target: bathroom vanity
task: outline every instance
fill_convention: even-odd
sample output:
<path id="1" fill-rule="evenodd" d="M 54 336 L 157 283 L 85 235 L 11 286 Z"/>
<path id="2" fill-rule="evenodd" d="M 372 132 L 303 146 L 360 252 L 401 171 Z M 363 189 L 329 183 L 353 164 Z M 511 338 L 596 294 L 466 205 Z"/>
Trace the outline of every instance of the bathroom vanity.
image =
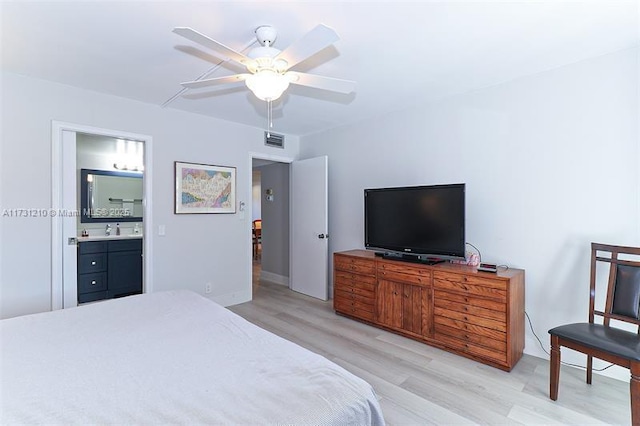
<path id="1" fill-rule="evenodd" d="M 78 303 L 82 303 L 125 296 L 142 293 L 143 274 L 142 243 L 142 235 L 135 236 L 101 237 L 80 238 L 78 245 L 78 274 L 77 278 L 78 292 Z"/>

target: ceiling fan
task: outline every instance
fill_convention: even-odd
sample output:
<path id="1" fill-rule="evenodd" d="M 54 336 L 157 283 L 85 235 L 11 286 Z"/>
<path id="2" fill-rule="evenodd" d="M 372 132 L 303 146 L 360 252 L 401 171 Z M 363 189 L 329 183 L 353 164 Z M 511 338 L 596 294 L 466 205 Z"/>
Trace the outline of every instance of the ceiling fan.
<path id="1" fill-rule="evenodd" d="M 185 88 L 193 89 L 235 83 L 244 81 L 247 87 L 254 93 L 256 97 L 269 103 L 279 98 L 289 86 L 289 83 L 346 94 L 351 93 L 355 88 L 355 81 L 339 79 L 292 71 L 290 69 L 339 40 L 337 33 L 333 29 L 321 24 L 314 28 L 300 39 L 282 51 L 272 47 L 277 35 L 276 29 L 270 26 L 260 26 L 254 31 L 260 46 L 254 48 L 245 55 L 230 48 L 188 27 L 180 27 L 174 28 L 173 32 L 201 45 L 211 49 L 220 55 L 246 67 L 247 72 L 229 76 L 198 80 L 181 83 Z"/>

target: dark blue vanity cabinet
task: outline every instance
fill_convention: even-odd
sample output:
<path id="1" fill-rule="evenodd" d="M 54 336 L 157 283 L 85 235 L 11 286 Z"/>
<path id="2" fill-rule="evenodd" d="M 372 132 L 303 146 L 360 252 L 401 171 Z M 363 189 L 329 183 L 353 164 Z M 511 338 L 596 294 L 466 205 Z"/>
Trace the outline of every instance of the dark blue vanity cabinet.
<path id="1" fill-rule="evenodd" d="M 121 297 L 129 295 L 142 293 L 143 262 L 142 257 L 142 238 L 134 238 L 132 239 L 88 241 L 80 242 L 78 249 L 78 303 Z"/>

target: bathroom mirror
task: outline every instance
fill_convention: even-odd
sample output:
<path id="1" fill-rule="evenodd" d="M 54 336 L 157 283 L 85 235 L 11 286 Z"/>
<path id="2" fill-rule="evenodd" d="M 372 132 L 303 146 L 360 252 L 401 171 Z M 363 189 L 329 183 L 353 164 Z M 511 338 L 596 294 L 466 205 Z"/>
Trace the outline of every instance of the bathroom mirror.
<path id="1" fill-rule="evenodd" d="M 114 222 L 141 222 L 143 218 L 143 173 L 81 169 L 81 197 L 81 223 Z"/>

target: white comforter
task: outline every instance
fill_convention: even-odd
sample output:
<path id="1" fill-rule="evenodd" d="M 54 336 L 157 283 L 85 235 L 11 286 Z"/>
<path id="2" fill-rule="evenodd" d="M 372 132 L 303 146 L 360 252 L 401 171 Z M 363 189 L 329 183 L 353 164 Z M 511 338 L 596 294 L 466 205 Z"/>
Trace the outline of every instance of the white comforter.
<path id="1" fill-rule="evenodd" d="M 224 308 L 192 292 L 176 291 L 134 296 L 63 310 L 0 321 L 0 423 L 113 424 L 333 424 L 347 425 L 385 424 L 371 385 L 322 357 L 257 327 Z"/>

